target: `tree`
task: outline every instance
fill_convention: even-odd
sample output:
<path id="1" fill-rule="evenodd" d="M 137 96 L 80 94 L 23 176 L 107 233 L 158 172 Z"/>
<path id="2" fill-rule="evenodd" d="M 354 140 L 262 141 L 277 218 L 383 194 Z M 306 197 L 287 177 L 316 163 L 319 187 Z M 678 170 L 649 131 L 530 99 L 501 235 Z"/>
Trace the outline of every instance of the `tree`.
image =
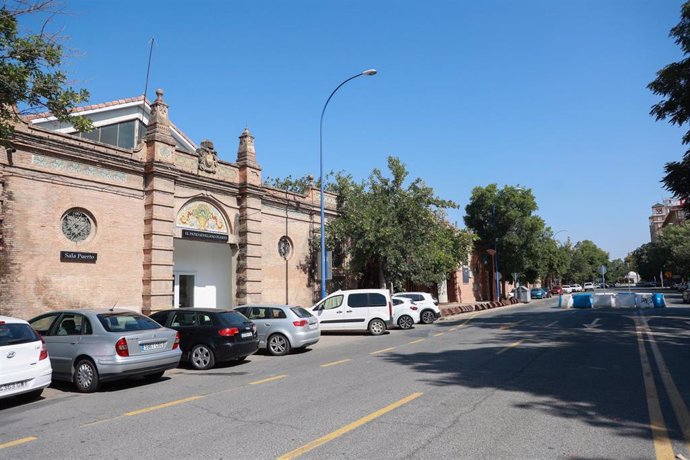
<path id="1" fill-rule="evenodd" d="M 571 263 L 568 271 L 565 277 L 570 281 L 577 283 L 596 280 L 599 275 L 597 271 L 600 266 L 608 264 L 608 253 L 601 249 L 594 243 L 588 240 L 584 240 L 576 243 L 573 249 Z"/>
<path id="2" fill-rule="evenodd" d="M 43 26 L 39 32 L 20 35 L 18 18 L 28 15 L 54 15 L 56 4 L 51 0 L 39 1 L 17 0 L 6 1 L 0 10 L 0 141 L 7 142 L 11 137 L 15 125 L 23 115 L 41 110 L 46 110 L 52 113 L 58 120 L 70 122 L 80 131 L 89 130 L 92 125 L 88 119 L 70 115 L 71 110 L 77 105 L 88 100 L 89 93 L 84 89 L 76 90 L 67 85 L 67 77 L 59 68 L 62 62 L 64 51 L 59 34 L 46 32 L 49 20 L 43 21 Z"/>
<path id="3" fill-rule="evenodd" d="M 498 251 L 499 269 L 503 275 L 503 279 L 512 279 L 512 273 L 526 274 L 527 269 L 533 274 L 539 268 L 541 255 L 540 250 L 546 230 L 543 219 L 533 214 L 538 208 L 531 190 L 519 187 L 505 186 L 499 190 L 497 184 L 491 184 L 485 187 L 475 187 L 466 210 L 465 223 L 478 237 L 477 249 L 482 254 L 496 246 Z"/>
<path id="4" fill-rule="evenodd" d="M 457 229 L 447 221 L 445 210 L 458 206 L 451 201 L 441 199 L 419 178 L 406 185 L 408 172 L 404 164 L 394 157 L 388 157 L 389 178 L 376 168 L 365 182 L 357 183 L 349 175 L 337 174 L 330 189 L 337 193 L 338 216 L 327 223 L 328 246 L 342 254 L 347 274 L 358 280 L 359 286 L 372 285 L 382 287 L 401 288 L 407 283 L 428 286 L 446 280 L 447 274 L 457 269 L 458 264 L 466 259 L 471 245 L 472 237 L 468 232 Z"/>
<path id="5" fill-rule="evenodd" d="M 665 266 L 670 255 L 666 247 L 658 242 L 645 243 L 630 253 L 630 258 L 632 263 L 631 268 L 637 272 L 643 280 L 651 280 L 659 277 L 661 273 L 669 269 Z"/>
<path id="6" fill-rule="evenodd" d="M 668 119 L 670 123 L 679 126 L 687 125 L 690 120 L 690 1 L 682 5 L 680 22 L 670 30 L 669 35 L 681 49 L 685 59 L 670 64 L 657 72 L 657 78 L 647 86 L 654 94 L 662 96 L 664 99 L 653 106 L 650 113 L 657 121 Z M 666 188 L 673 193 L 676 198 L 684 199 L 686 208 L 690 210 L 690 149 L 684 155 L 681 161 L 675 162 L 670 162 L 665 165 L 665 175 L 662 180 Z M 690 130 L 682 137 L 682 142 L 685 146 L 690 143 Z"/>

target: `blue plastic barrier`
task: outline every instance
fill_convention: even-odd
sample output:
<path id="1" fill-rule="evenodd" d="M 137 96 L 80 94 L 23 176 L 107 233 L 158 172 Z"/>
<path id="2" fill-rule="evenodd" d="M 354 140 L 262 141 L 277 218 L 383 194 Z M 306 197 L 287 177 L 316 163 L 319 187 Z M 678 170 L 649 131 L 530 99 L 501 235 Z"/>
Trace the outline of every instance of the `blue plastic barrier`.
<path id="1" fill-rule="evenodd" d="M 662 293 L 653 293 L 652 295 L 652 299 L 653 307 L 656 308 L 662 308 L 666 307 L 664 296 Z"/>
<path id="2" fill-rule="evenodd" d="M 573 308 L 593 308 L 593 294 L 585 293 L 580 294 L 573 294 Z"/>

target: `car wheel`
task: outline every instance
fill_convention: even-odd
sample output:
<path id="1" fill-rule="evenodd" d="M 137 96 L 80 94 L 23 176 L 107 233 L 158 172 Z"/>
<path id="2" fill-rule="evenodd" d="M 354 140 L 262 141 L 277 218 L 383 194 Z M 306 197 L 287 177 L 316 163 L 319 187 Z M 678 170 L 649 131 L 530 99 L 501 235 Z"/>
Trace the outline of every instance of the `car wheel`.
<path id="1" fill-rule="evenodd" d="M 420 317 L 421 323 L 426 324 L 431 324 L 435 321 L 436 317 L 433 311 L 431 310 L 425 310 L 421 313 Z"/>
<path id="2" fill-rule="evenodd" d="M 99 379 L 98 372 L 93 362 L 88 359 L 81 359 L 76 363 L 73 381 L 78 391 L 84 393 L 91 393 L 97 391 L 99 384 Z"/>
<path id="3" fill-rule="evenodd" d="M 155 373 L 149 374 L 144 376 L 145 379 L 153 381 L 159 380 L 163 376 L 165 371 L 160 371 Z"/>
<path id="4" fill-rule="evenodd" d="M 371 335 L 380 335 L 384 333 L 386 329 L 385 323 L 382 320 L 378 319 L 374 319 L 372 320 L 371 320 L 368 326 L 368 330 Z"/>
<path id="5" fill-rule="evenodd" d="M 288 339 L 284 335 L 276 333 L 270 336 L 267 342 L 267 348 L 270 354 L 274 356 L 282 356 L 288 353 L 291 347 Z"/>
<path id="6" fill-rule="evenodd" d="M 409 329 L 413 327 L 414 322 L 411 316 L 407 315 L 402 315 L 398 320 L 397 322 L 398 326 L 402 329 Z"/>
<path id="7" fill-rule="evenodd" d="M 211 349 L 205 345 L 201 344 L 193 347 L 191 351 L 190 360 L 191 364 L 194 369 L 201 370 L 205 370 L 213 367 L 215 363 L 215 358 L 213 353 Z"/>

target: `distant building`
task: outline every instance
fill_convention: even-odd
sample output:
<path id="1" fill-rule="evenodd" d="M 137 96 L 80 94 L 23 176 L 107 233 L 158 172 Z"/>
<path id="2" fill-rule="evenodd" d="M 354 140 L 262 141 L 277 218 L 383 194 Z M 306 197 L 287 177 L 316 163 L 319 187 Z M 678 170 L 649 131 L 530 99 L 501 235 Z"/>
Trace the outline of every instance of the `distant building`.
<path id="1" fill-rule="evenodd" d="M 652 243 L 656 241 L 661 233 L 663 228 L 669 225 L 677 225 L 687 220 L 687 214 L 683 207 L 683 203 L 681 200 L 669 199 L 664 199 L 662 203 L 657 203 L 652 206 L 652 214 L 649 218 L 650 235 Z"/>

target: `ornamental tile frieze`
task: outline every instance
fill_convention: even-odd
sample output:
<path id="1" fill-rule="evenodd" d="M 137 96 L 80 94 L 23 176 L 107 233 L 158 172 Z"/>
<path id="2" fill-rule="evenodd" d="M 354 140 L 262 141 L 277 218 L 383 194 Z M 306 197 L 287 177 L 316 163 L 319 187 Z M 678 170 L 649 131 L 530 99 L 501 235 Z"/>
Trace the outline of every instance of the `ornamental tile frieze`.
<path id="1" fill-rule="evenodd" d="M 101 167 L 93 166 L 71 161 L 36 154 L 32 154 L 32 164 L 46 168 L 61 171 L 115 181 L 123 183 L 127 181 L 127 175 L 124 173 L 107 169 Z"/>

